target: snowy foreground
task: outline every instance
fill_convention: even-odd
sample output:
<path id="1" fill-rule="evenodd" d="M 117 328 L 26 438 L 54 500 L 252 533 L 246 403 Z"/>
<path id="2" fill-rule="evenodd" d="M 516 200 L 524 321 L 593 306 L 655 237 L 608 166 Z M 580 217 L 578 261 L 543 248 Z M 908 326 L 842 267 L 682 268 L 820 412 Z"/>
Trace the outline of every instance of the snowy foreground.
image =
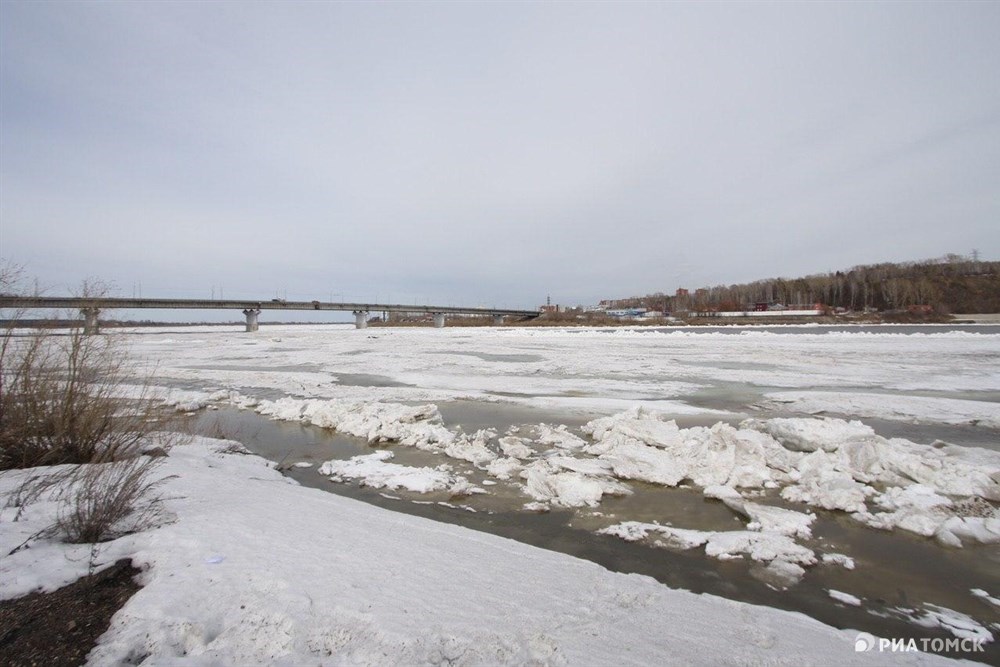
<path id="1" fill-rule="evenodd" d="M 855 652 L 856 632 L 834 630 L 805 616 L 667 588 L 646 577 L 612 573 L 592 563 L 485 534 L 388 511 L 292 483 L 259 457 L 229 452 L 226 442 L 201 439 L 174 448 L 161 467 L 165 515 L 162 525 L 103 545 L 96 558 L 100 564 L 129 556 L 142 570 L 142 588 L 120 611 L 90 657 L 90 664 L 335 664 L 792 664 L 935 664 L 945 659 L 917 653 L 884 654 Z M 91 554 L 88 547 L 43 540 L 0 561 L 4 599 L 38 589 L 51 590 L 86 573 Z M 57 507 L 41 500 L 20 521 L 11 522 L 13 509 L 4 510 L 0 548 L 6 553 L 52 520 Z M 9 494 L 20 474 L 0 475 L 0 493 Z"/>
<path id="2" fill-rule="evenodd" d="M 323 461 L 314 472 L 335 482 L 362 484 L 410 501 L 471 509 L 472 499 L 522 511 L 573 510 L 597 533 L 672 551 L 699 551 L 705 558 L 751 562 L 767 585 L 779 590 L 795 586 L 817 568 L 870 568 L 814 534 L 818 513 L 844 517 L 859 530 L 897 531 L 929 539 L 941 550 L 995 550 L 1000 542 L 1000 404 L 1000 335 L 929 330 L 920 336 L 896 333 L 732 334 L 616 330 L 267 328 L 255 335 L 207 328 L 151 331 L 129 338 L 135 358 L 155 365 L 159 397 L 182 412 L 240 407 L 272 420 L 311 424 L 378 448 Z M 594 564 L 486 534 L 389 511 L 294 484 L 265 461 L 218 441 L 202 439 L 174 449 L 162 464 L 165 523 L 103 546 L 97 560 L 107 563 L 128 555 L 143 569 L 143 588 L 116 617 L 90 662 L 226 664 L 866 664 L 942 662 L 933 654 L 854 652 L 858 632 L 834 630 L 802 615 L 668 588 L 646 577 L 611 573 Z M 0 562 L 0 598 L 56 587 L 88 571 L 90 549 L 38 539 Z M 599 511 L 608 499 L 681 486 L 732 513 L 728 530 L 659 519 L 636 520 Z M 1000 590 L 961 591 L 978 611 L 976 618 L 921 600 L 900 609 L 873 609 L 957 640 L 993 642 Z M 438 406 L 456 402 L 543 409 L 548 416 L 575 415 L 579 428 L 541 421 L 473 431 L 445 421 Z M 4 555 L 53 520 L 58 507 L 40 501 L 15 523 L 11 508 L 0 513 Z M 882 436 L 865 420 L 973 438 L 978 445 Z M 830 588 L 829 604 L 867 608 L 870 601 Z M 0 493 L 9 494 L 19 475 L 0 474 Z M 679 426 L 687 418 L 707 425 Z"/>

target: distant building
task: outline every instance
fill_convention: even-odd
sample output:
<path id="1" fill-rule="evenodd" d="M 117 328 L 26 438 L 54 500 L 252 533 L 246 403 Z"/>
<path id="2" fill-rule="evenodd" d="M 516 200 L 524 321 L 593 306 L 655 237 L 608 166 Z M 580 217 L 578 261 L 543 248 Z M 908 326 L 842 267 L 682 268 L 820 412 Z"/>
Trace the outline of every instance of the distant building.
<path id="1" fill-rule="evenodd" d="M 646 308 L 625 308 L 621 309 L 610 309 L 606 311 L 609 316 L 621 319 L 636 319 L 642 317 L 646 314 L 647 310 Z"/>

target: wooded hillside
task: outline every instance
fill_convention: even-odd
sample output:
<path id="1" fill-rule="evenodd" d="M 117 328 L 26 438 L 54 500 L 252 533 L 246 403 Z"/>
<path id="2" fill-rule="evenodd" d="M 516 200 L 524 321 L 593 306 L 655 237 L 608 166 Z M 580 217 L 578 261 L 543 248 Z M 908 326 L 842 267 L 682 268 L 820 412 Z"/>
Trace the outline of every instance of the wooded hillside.
<path id="1" fill-rule="evenodd" d="M 931 306 L 937 313 L 987 313 L 1000 312 L 1000 262 L 988 262 L 957 255 L 948 255 L 938 259 L 906 263 L 886 263 L 855 267 L 848 270 L 793 279 L 775 278 L 756 281 L 748 284 L 721 285 L 692 291 L 680 290 L 674 295 L 659 293 L 609 302 L 612 307 L 645 307 L 652 310 L 673 312 L 688 311 L 741 311 L 759 303 L 794 305 L 816 304 L 855 311 L 870 309 L 882 311 L 904 310 L 913 306 Z"/>

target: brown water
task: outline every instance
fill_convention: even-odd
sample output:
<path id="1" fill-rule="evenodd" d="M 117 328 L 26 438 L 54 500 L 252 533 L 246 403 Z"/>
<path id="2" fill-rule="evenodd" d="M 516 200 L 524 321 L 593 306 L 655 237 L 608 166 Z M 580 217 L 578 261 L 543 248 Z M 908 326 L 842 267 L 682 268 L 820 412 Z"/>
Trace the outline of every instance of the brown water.
<path id="1" fill-rule="evenodd" d="M 370 489 L 353 483 L 332 483 L 315 470 L 324 461 L 371 453 L 374 449 L 361 439 L 298 423 L 272 421 L 252 412 L 226 408 L 193 416 L 193 429 L 240 441 L 252 451 L 286 466 L 300 461 L 315 464 L 310 468 L 289 468 L 286 474 L 303 484 L 394 510 L 460 525 L 591 560 L 613 570 L 645 574 L 673 587 L 801 612 L 828 624 L 894 638 L 951 637 L 941 630 L 929 630 L 897 618 L 879 616 L 900 607 L 917 607 L 925 601 L 970 615 L 983 624 L 1000 623 L 1000 611 L 968 593 L 975 587 L 1000 596 L 1000 546 L 950 549 L 904 531 L 884 532 L 866 528 L 841 513 L 818 510 L 812 539 L 798 541 L 820 553 L 839 552 L 853 557 L 857 568 L 849 571 L 837 565 L 812 566 L 799 584 L 781 591 L 767 584 L 759 566 L 745 560 L 721 561 L 705 556 L 700 550 L 673 551 L 596 534 L 597 529 L 629 519 L 703 530 L 734 530 L 745 523 L 721 503 L 707 499 L 697 490 L 629 482 L 634 495 L 604 499 L 599 507 L 536 513 L 521 509 L 530 500 L 513 481 L 484 486 L 488 494 L 454 498 L 445 493 L 425 494 Z M 520 406 L 471 402 L 440 403 L 439 407 L 447 425 L 470 432 L 490 426 L 502 434 L 511 426 L 542 423 L 566 424 L 574 431 L 588 420 Z M 492 479 L 468 464 L 411 448 L 387 444 L 398 464 L 432 467 L 445 463 L 477 485 Z M 986 652 L 958 656 L 1000 665 L 1000 645 L 988 643 Z M 827 595 L 830 588 L 863 598 L 861 608 L 838 604 Z M 754 500 L 798 509 L 773 495 Z M 683 427 L 707 422 L 705 417 L 684 420 Z"/>

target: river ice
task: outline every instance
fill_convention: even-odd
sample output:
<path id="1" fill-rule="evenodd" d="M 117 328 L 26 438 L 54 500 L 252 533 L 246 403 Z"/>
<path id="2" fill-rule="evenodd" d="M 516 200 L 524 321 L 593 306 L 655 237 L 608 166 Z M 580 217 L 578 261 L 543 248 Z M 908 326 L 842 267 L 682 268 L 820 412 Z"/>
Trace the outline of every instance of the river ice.
<path id="1" fill-rule="evenodd" d="M 637 484 L 693 488 L 730 509 L 743 524 L 735 530 L 705 530 L 696 525 L 667 525 L 607 517 L 602 533 L 670 549 L 702 549 L 707 557 L 759 562 L 777 587 L 791 586 L 815 567 L 856 567 L 851 556 L 806 545 L 817 510 L 835 511 L 864 527 L 904 531 L 934 539 L 945 548 L 970 548 L 1000 542 L 1000 448 L 882 436 L 866 420 L 873 419 L 975 429 L 978 445 L 999 433 L 1000 336 L 931 330 L 927 333 L 812 333 L 793 336 L 750 330 L 741 335 L 618 329 L 354 329 L 312 326 L 265 328 L 256 335 L 199 328 L 134 337 L 133 355 L 156 366 L 161 398 L 184 412 L 225 404 L 251 409 L 273 419 L 311 424 L 361 438 L 374 445 L 410 448 L 435 458 L 432 466 L 394 464 L 388 451 L 323 464 L 317 474 L 410 493 L 517 493 L 528 509 L 599 507 L 607 498 L 627 496 Z M 466 431 L 442 418 L 439 404 L 458 400 L 529 406 L 578 416 L 582 429 L 547 422 Z M 946 627 L 945 612 L 923 610 L 924 617 Z M 473 472 L 489 480 L 476 487 L 467 480 Z M 976 623 L 974 636 L 990 632 Z"/>

